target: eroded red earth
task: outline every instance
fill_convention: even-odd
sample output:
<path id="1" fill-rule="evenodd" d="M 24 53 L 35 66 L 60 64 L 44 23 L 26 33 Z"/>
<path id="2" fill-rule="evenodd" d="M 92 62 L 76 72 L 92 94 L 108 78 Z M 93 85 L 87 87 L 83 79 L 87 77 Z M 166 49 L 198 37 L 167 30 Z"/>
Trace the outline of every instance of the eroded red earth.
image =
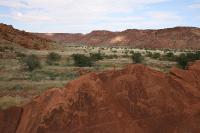
<path id="1" fill-rule="evenodd" d="M 21 31 L 12 27 L 11 25 L 8 25 L 0 23 L 0 45 L 3 44 L 5 45 L 6 44 L 10 45 L 11 44 L 19 45 L 26 48 L 31 49 L 35 49 L 40 50 L 45 49 L 49 49 L 53 46 L 50 44 L 54 43 L 48 39 L 42 38 L 35 35 L 34 34 L 23 31 Z"/>
<path id="2" fill-rule="evenodd" d="M 22 108 L 14 108 L 0 112 L 0 132 L 3 133 L 200 133 L 200 61 L 197 61 L 186 70 L 182 70 L 175 68 L 171 69 L 170 73 L 166 74 L 150 69 L 143 65 L 128 65 L 124 70 L 108 71 L 100 73 L 90 73 L 75 80 L 67 84 L 65 88 L 61 89 L 54 88 L 37 97 Z"/>

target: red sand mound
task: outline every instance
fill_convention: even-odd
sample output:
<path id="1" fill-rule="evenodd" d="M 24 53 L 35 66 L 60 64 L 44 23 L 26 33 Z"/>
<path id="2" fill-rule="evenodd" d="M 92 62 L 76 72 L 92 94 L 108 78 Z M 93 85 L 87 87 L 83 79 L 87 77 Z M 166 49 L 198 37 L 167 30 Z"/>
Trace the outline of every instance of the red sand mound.
<path id="1" fill-rule="evenodd" d="M 44 49 L 49 49 L 51 47 L 51 43 L 53 43 L 53 42 L 47 39 L 41 38 L 31 33 L 26 32 L 15 29 L 10 25 L 8 25 L 0 23 L 0 44 L 16 44 L 24 47 L 30 49 L 35 49 L 39 50 Z"/>
<path id="2" fill-rule="evenodd" d="M 1 111 L 0 112 L 0 133 L 15 133 L 15 132 L 20 121 L 22 110 L 22 108 L 14 107 L 7 110 Z"/>
<path id="3" fill-rule="evenodd" d="M 138 48 L 171 48 L 176 49 L 174 48 L 183 49 L 187 48 L 196 49 L 200 49 L 200 30 L 199 28 L 191 27 L 174 27 L 176 28 L 171 28 L 155 30 L 141 30 L 131 29 L 120 32 L 101 31 L 94 31 L 88 34 L 70 34 L 66 33 L 42 34 L 36 34 L 39 36 L 50 39 L 56 41 L 63 42 L 71 44 L 80 44 L 103 46 L 116 46 L 120 45 L 125 46 L 130 46 Z"/>
<path id="4" fill-rule="evenodd" d="M 19 125 L 17 127 L 16 133 L 199 133 L 200 131 L 200 62 L 196 62 L 187 70 L 172 69 L 170 74 L 165 74 L 148 68 L 143 65 L 128 65 L 125 69 L 116 71 L 111 71 L 100 73 L 91 73 L 71 82 L 63 89 L 52 89 L 40 96 L 36 98 L 30 103 L 23 107 L 23 111 Z"/>

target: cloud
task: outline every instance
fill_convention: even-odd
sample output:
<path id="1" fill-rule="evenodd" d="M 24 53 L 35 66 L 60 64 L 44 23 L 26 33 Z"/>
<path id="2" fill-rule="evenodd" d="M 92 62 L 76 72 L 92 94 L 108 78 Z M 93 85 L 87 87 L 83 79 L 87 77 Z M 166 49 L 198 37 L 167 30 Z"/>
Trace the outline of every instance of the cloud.
<path id="1" fill-rule="evenodd" d="M 200 9 L 200 2 L 196 3 L 198 2 L 194 3 L 190 5 L 189 4 L 189 8 L 194 9 Z"/>
<path id="2" fill-rule="evenodd" d="M 3 6 L 13 8 L 23 8 L 27 7 L 27 4 L 25 2 L 16 0 L 10 1 L 12 0 L 0 0 L 0 6 Z"/>
<path id="3" fill-rule="evenodd" d="M 0 0 L 0 6 L 4 6 L 6 7 L 13 8 L 17 11 L 14 12 L 21 12 L 21 10 L 26 12 L 27 13 L 23 13 L 23 19 L 20 20 L 22 21 L 26 21 L 29 19 L 33 21 L 38 19 L 32 19 L 36 17 L 35 13 L 40 15 L 39 17 L 43 16 L 43 19 L 46 15 L 46 18 L 52 18 L 50 19 L 55 20 L 58 22 L 64 23 L 64 22 L 68 23 L 71 21 L 73 24 L 75 21 L 84 22 L 91 22 L 98 19 L 99 18 L 105 17 L 107 15 L 115 13 L 127 13 L 133 11 L 134 11 L 138 8 L 151 4 L 153 4 L 168 1 L 166 0 L 116 0 L 83 0 L 32 0 Z M 11 15 L 14 19 L 19 18 L 20 18 L 19 15 L 14 16 L 12 11 Z"/>
<path id="4" fill-rule="evenodd" d="M 156 4 L 171 1 L 169 0 L 0 0 L 0 5 L 11 9 L 8 13 L 0 15 L 1 17 L 8 18 L 12 19 L 21 23 L 29 23 L 33 25 L 36 24 L 40 24 L 45 26 L 44 28 L 48 26 L 51 31 L 57 31 L 78 32 L 88 32 L 92 30 L 97 29 L 120 30 L 126 28 L 138 27 L 140 26 L 145 27 L 153 25 L 160 23 L 166 23 L 171 24 L 175 22 L 179 22 L 181 17 L 172 12 L 162 11 L 157 11 L 152 12 L 148 11 L 146 7 Z M 138 11 L 142 10 L 145 9 L 143 12 L 138 14 Z M 59 28 L 60 25 L 65 28 Z M 57 29 L 53 28 L 57 26 Z M 49 29 L 46 28 L 45 31 Z"/>
<path id="5" fill-rule="evenodd" d="M 32 23 L 30 22 L 38 22 L 51 21 L 51 20 L 48 16 L 44 16 L 39 14 L 31 13 L 26 13 L 16 12 L 12 12 L 10 15 L 4 15 L 4 17 L 7 16 L 6 17 L 19 21 L 28 22 Z"/>
<path id="6" fill-rule="evenodd" d="M 173 12 L 169 12 L 168 10 L 168 12 L 164 11 L 159 11 L 161 12 L 152 12 L 148 13 L 151 18 L 155 20 L 168 21 L 181 21 L 182 19 L 182 17 Z"/>

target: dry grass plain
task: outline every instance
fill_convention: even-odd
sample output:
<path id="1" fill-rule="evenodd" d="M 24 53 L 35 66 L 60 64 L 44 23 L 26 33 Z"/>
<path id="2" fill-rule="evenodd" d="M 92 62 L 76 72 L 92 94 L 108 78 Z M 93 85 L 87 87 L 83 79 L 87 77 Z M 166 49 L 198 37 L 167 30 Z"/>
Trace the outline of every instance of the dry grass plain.
<path id="1" fill-rule="evenodd" d="M 40 94 L 46 90 L 52 88 L 63 88 L 69 81 L 89 72 L 98 72 L 113 69 L 120 69 L 128 64 L 132 63 L 131 53 L 136 52 L 141 53 L 144 58 L 142 63 L 150 67 L 159 71 L 162 71 L 167 73 L 170 68 L 176 65 L 176 62 L 163 60 L 159 59 L 153 59 L 147 56 L 147 52 L 155 53 L 159 53 L 161 56 L 170 51 L 174 53 L 174 55 L 178 55 L 181 53 L 191 51 L 189 50 L 182 51 L 180 50 L 162 50 L 142 49 L 138 49 L 123 47 L 102 47 L 80 46 L 68 46 L 64 45 L 52 50 L 40 50 L 42 51 L 25 49 L 18 47 L 13 50 L 0 51 L 0 54 L 4 56 L 0 60 L 0 108 L 6 108 L 15 104 L 18 105 L 24 104 L 34 97 Z M 94 63 L 93 67 L 80 67 L 74 66 L 73 61 L 71 55 L 76 54 L 81 54 L 88 55 L 91 53 L 98 53 L 98 52 L 102 53 L 105 57 L 105 58 Z M 21 62 L 22 55 L 25 56 L 32 54 L 36 55 L 41 63 L 41 68 L 35 70 L 31 72 L 24 69 Z M 51 51 L 60 55 L 61 55 L 61 60 L 54 65 L 48 65 L 46 62 L 46 58 Z M 21 56 L 17 56 L 20 54 Z"/>

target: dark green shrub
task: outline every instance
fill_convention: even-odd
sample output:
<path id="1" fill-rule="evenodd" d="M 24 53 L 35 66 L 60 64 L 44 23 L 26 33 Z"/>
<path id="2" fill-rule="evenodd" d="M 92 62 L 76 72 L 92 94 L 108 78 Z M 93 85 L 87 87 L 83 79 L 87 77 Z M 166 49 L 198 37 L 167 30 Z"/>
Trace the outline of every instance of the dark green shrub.
<path id="1" fill-rule="evenodd" d="M 135 51 L 130 51 L 130 55 L 131 53 L 133 56 L 134 52 Z"/>
<path id="2" fill-rule="evenodd" d="M 147 50 L 146 56 L 148 57 L 152 57 L 152 52 L 148 51 Z"/>
<path id="3" fill-rule="evenodd" d="M 184 69 L 186 69 L 186 68 L 188 64 L 188 62 L 192 62 L 196 60 L 199 60 L 200 58 L 200 51 L 196 51 L 198 52 L 192 53 L 192 52 L 184 54 L 186 53 L 184 53 L 180 54 L 177 58 L 177 62 L 180 67 Z"/>
<path id="4" fill-rule="evenodd" d="M 61 56 L 59 54 L 52 52 L 49 54 L 48 54 L 46 62 L 47 64 L 52 65 L 56 64 L 56 62 L 61 60 Z"/>
<path id="5" fill-rule="evenodd" d="M 176 61 L 177 57 L 176 55 L 175 55 L 171 52 L 167 52 L 163 57 L 164 60 L 172 61 Z"/>
<path id="6" fill-rule="evenodd" d="M 77 76 L 77 74 L 72 72 L 70 72 L 66 74 L 67 79 L 72 80 L 70 79 L 75 79 Z"/>
<path id="7" fill-rule="evenodd" d="M 105 55 L 104 58 L 109 59 L 119 58 L 118 57 L 118 56 L 114 54 L 110 54 L 112 55 Z"/>
<path id="8" fill-rule="evenodd" d="M 188 60 L 186 54 L 180 54 L 177 58 L 177 62 L 180 68 L 181 67 L 182 69 L 186 69 L 188 62 Z"/>
<path id="9" fill-rule="evenodd" d="M 153 53 L 151 57 L 151 58 L 155 59 L 159 59 L 160 57 L 160 53 Z"/>
<path id="10" fill-rule="evenodd" d="M 54 72 L 48 72 L 48 78 L 49 76 L 50 80 L 55 80 L 58 76 L 59 78 L 59 74 Z"/>
<path id="11" fill-rule="evenodd" d="M 143 61 L 143 57 L 142 57 L 141 53 L 135 53 L 133 54 L 132 55 L 132 61 L 135 63 L 141 63 Z"/>
<path id="12" fill-rule="evenodd" d="M 22 58 L 26 56 L 24 53 L 19 52 L 15 52 L 17 57 L 18 57 Z"/>
<path id="13" fill-rule="evenodd" d="M 41 65 L 38 57 L 37 56 L 32 54 L 33 55 L 30 55 L 24 58 L 23 61 L 27 67 L 29 71 L 32 71 L 36 69 L 41 67 Z"/>
<path id="14" fill-rule="evenodd" d="M 93 64 L 93 60 L 89 57 L 82 54 L 73 54 L 72 56 L 74 61 L 74 65 L 76 66 L 83 67 L 91 67 Z"/>
<path id="15" fill-rule="evenodd" d="M 33 71 L 28 74 L 28 80 L 35 81 L 40 81 L 44 79 L 45 79 L 45 74 L 44 76 L 42 69 L 41 71 L 39 70 L 35 70 L 37 71 Z"/>
<path id="16" fill-rule="evenodd" d="M 197 53 L 188 53 L 186 54 L 188 61 L 194 61 L 199 59 L 200 58 L 199 53 L 200 52 L 195 52 Z"/>
<path id="17" fill-rule="evenodd" d="M 90 56 L 93 61 L 103 60 L 103 56 L 102 53 L 98 52 L 99 53 L 90 53 Z"/>
<path id="18" fill-rule="evenodd" d="M 18 91 L 23 89 L 24 88 L 20 85 L 18 84 L 14 86 L 13 86 L 12 90 L 17 90 Z"/>
<path id="19" fill-rule="evenodd" d="M 5 52 L 5 48 L 4 47 L 0 47 L 0 52 Z"/>

